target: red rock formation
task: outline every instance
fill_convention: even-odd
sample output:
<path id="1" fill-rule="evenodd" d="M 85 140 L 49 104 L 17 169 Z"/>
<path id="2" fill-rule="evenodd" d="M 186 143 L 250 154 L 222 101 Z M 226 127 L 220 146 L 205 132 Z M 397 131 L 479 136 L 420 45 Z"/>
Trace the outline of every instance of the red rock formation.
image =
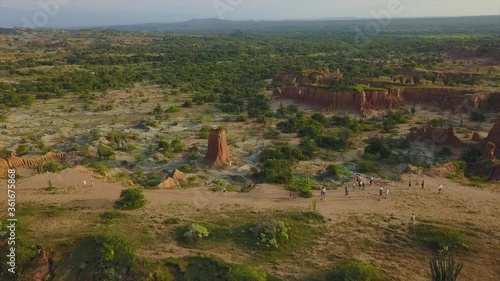
<path id="1" fill-rule="evenodd" d="M 459 139 L 456 135 L 454 128 L 451 127 L 447 129 L 437 128 L 430 126 L 414 130 L 412 130 L 406 137 L 411 141 L 421 141 L 419 142 L 430 141 L 436 145 L 444 145 L 457 148 L 465 148 L 467 145 Z"/>
<path id="2" fill-rule="evenodd" d="M 398 96 L 391 96 L 387 90 L 367 90 L 359 92 L 355 90 L 343 91 L 332 91 L 328 89 L 317 87 L 288 85 L 281 88 L 281 87 L 274 90 L 274 95 L 280 98 L 287 98 L 295 100 L 302 103 L 319 106 L 323 107 L 325 111 L 344 110 L 348 110 L 361 113 L 366 116 L 370 111 L 380 109 L 391 109 L 399 107 L 401 105 Z"/>
<path id="3" fill-rule="evenodd" d="M 487 136 L 484 140 L 486 142 L 491 142 L 497 146 L 500 146 L 500 118 L 497 118 L 494 125 L 490 131 L 489 132 Z"/>
<path id="4" fill-rule="evenodd" d="M 312 86 L 315 85 L 328 85 L 328 82 L 335 78 L 339 74 L 326 72 L 313 72 L 307 77 L 283 73 L 274 78 L 272 82 L 280 82 L 284 85 L 275 89 L 273 93 L 276 97 L 292 99 L 302 103 L 321 106 L 327 111 L 334 110 L 351 110 L 366 115 L 370 113 L 370 111 L 378 109 L 391 109 L 400 107 L 406 105 L 424 104 L 438 106 L 444 110 L 451 110 L 452 113 L 467 112 L 483 107 L 488 107 L 496 110 L 500 110 L 500 92 L 478 93 L 472 90 L 464 90 L 449 88 L 426 88 L 420 87 L 396 88 L 385 90 L 367 90 L 360 92 L 353 90 L 339 91 L 331 90 L 325 87 Z"/>
<path id="5" fill-rule="evenodd" d="M 23 277 L 19 280 L 24 281 L 40 281 L 47 280 L 46 277 L 51 273 L 52 267 L 52 261 L 44 250 L 32 262 L 27 272 L 23 274 Z"/>
<path id="6" fill-rule="evenodd" d="M 477 162 L 466 165 L 465 174 L 468 177 L 476 176 L 484 178 L 488 180 L 495 180 L 500 181 L 500 161 L 494 157 L 494 153 L 496 146 L 494 143 L 488 142 L 485 146 L 485 151 L 483 155 L 479 158 Z"/>
<path id="7" fill-rule="evenodd" d="M 49 152 L 43 156 L 36 158 L 27 159 L 18 157 L 12 152 L 7 159 L 0 159 L 0 175 L 4 175 L 8 173 L 8 169 L 25 168 L 33 168 L 46 163 L 53 160 L 60 160 L 75 157 L 77 152 L 63 153 L 59 153 Z"/>
<path id="8" fill-rule="evenodd" d="M 207 163 L 214 166 L 218 168 L 222 167 L 225 163 L 229 162 L 229 154 L 227 145 L 226 132 L 224 129 L 211 129 L 210 132 L 208 144 L 208 151 L 205 159 Z"/>

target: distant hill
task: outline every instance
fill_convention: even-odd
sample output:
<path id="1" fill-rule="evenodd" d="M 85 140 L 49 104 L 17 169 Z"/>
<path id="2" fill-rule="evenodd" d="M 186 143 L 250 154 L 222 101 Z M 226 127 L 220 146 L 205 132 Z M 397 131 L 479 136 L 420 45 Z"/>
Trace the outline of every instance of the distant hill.
<path id="1" fill-rule="evenodd" d="M 186 22 L 166 23 L 154 23 L 131 25 L 108 26 L 109 29 L 133 31 L 158 31 L 163 32 L 167 31 L 178 32 L 223 32 L 240 30 L 241 31 L 269 31 L 273 32 L 288 31 L 307 31 L 309 30 L 333 32 L 352 32 L 354 27 L 358 27 L 363 30 L 368 22 L 373 21 L 373 19 L 347 19 L 296 20 L 270 21 L 235 21 L 215 19 L 194 19 Z M 441 30 L 448 32 L 500 32 L 500 16 L 474 16 L 470 17 L 430 18 L 400 18 L 392 19 L 389 25 L 385 26 L 382 30 L 387 31 L 429 31 L 438 32 Z"/>

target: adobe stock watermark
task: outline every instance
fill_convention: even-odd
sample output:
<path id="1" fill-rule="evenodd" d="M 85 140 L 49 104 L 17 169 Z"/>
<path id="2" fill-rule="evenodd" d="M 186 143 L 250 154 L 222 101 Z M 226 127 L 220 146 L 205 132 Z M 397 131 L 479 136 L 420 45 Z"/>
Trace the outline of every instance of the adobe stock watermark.
<path id="1" fill-rule="evenodd" d="M 216 0 L 213 2 L 213 6 L 217 14 L 219 19 L 223 20 L 225 13 L 235 11 L 233 10 L 242 4 L 243 0 Z"/>
<path id="2" fill-rule="evenodd" d="M 381 10 L 377 11 L 374 10 L 370 12 L 371 20 L 366 23 L 362 29 L 358 27 L 353 28 L 356 34 L 354 40 L 354 44 L 368 44 L 370 37 L 375 35 L 382 30 L 382 28 L 387 26 L 392 22 L 393 17 L 401 13 L 404 9 L 400 0 L 389 0 L 385 8 Z M 352 45 L 342 41 L 340 44 L 343 48 L 344 46 L 348 51 L 343 54 L 346 58 L 347 57 L 351 56 L 354 51 L 360 47 L 354 48 Z"/>
<path id="3" fill-rule="evenodd" d="M 23 28 L 30 28 L 30 29 L 46 27 L 51 19 L 55 17 L 60 11 L 61 6 L 68 4 L 72 0 L 39 0 L 37 3 L 40 9 L 33 13 L 31 19 L 25 16 L 24 15 L 22 19 L 23 23 Z"/>

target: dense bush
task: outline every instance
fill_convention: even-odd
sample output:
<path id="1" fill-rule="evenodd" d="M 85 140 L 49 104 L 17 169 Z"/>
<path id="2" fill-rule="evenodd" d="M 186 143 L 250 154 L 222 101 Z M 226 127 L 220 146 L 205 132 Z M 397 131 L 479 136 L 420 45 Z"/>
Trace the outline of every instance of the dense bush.
<path id="1" fill-rule="evenodd" d="M 294 177 L 290 186 L 289 187 L 290 190 L 294 191 L 299 192 L 300 196 L 305 198 L 309 198 L 313 196 L 311 190 L 316 183 L 316 181 L 308 177 L 306 178 Z"/>
<path id="2" fill-rule="evenodd" d="M 120 198 L 121 199 L 116 202 L 116 207 L 120 209 L 127 210 L 131 210 L 140 208 L 144 206 L 146 202 L 146 200 L 143 194 L 143 190 L 140 188 L 130 188 L 121 191 Z"/>
<path id="3" fill-rule="evenodd" d="M 367 140 L 367 145 L 364 150 L 365 155 L 366 154 L 370 154 L 374 155 L 379 154 L 382 158 L 386 158 L 390 156 L 391 152 L 388 147 L 385 140 L 381 138 L 374 137 Z"/>
<path id="4" fill-rule="evenodd" d="M 49 172 L 54 173 L 62 170 L 62 168 L 63 168 L 59 162 L 55 161 L 51 161 L 42 165 L 39 170 L 41 172 Z"/>
<path id="5" fill-rule="evenodd" d="M 482 122 L 486 121 L 486 115 L 483 113 L 479 111 L 472 111 L 470 114 L 470 120 L 476 122 Z"/>
<path id="6" fill-rule="evenodd" d="M 460 159 L 466 162 L 467 163 L 475 163 L 478 159 L 479 157 L 483 155 L 484 151 L 484 148 L 480 145 L 475 145 L 468 148 L 467 148 L 462 151 Z"/>
<path id="7" fill-rule="evenodd" d="M 272 183 L 279 183 L 284 184 L 289 183 L 292 179 L 293 175 L 292 170 L 292 165 L 290 160 L 278 159 L 269 159 L 264 161 L 263 166 L 262 172 L 267 182 Z"/>
<path id="8" fill-rule="evenodd" d="M 435 157 L 438 158 L 447 158 L 453 155 L 452 151 L 450 147 L 442 147 L 436 152 L 435 153 Z"/>
<path id="9" fill-rule="evenodd" d="M 105 144 L 99 144 L 97 151 L 100 160 L 101 159 L 109 159 L 113 157 L 115 153 L 114 149 L 112 147 L 104 145 Z"/>
<path id="10" fill-rule="evenodd" d="M 26 155 L 29 151 L 30 147 L 29 146 L 25 144 L 22 144 L 18 146 L 15 151 L 15 154 L 19 156 Z"/>
<path id="11" fill-rule="evenodd" d="M 365 264 L 361 262 L 353 261 L 338 265 L 334 270 L 334 271 L 327 275 L 326 280 L 331 281 L 384 281 L 385 279 L 383 274 L 380 269 L 374 266 Z"/>
<path id="12" fill-rule="evenodd" d="M 259 222 L 251 229 L 257 240 L 256 245 L 271 248 L 278 248 L 280 243 L 285 242 L 289 240 L 288 229 L 286 225 L 283 221 L 275 220 L 264 220 Z"/>
<path id="13" fill-rule="evenodd" d="M 77 280 L 96 280 L 111 281 L 129 279 L 131 278 L 131 269 L 134 265 L 137 259 L 134 248 L 128 242 L 124 237 L 113 234 L 106 233 L 104 234 L 99 234 L 86 237 L 79 241 L 73 252 L 75 253 L 69 257 L 69 264 L 78 264 L 79 268 L 70 268 L 77 276 Z"/>
<path id="14" fill-rule="evenodd" d="M 200 225 L 196 224 L 191 224 L 188 229 L 183 235 L 184 240 L 189 243 L 194 243 L 198 242 L 202 239 L 208 237 L 210 232 L 209 233 L 208 229 Z"/>
<path id="15" fill-rule="evenodd" d="M 372 161 L 366 160 L 362 160 L 358 163 L 357 168 L 357 170 L 360 172 L 364 173 L 371 172 L 375 172 L 376 170 L 376 166 Z"/>

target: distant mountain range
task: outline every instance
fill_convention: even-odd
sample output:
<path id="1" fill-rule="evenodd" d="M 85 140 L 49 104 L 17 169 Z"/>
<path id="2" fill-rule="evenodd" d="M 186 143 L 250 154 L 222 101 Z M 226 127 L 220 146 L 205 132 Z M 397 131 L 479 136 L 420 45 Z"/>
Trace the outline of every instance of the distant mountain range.
<path id="1" fill-rule="evenodd" d="M 183 22 L 165 23 L 154 23 L 130 25 L 120 25 L 108 26 L 107 28 L 116 30 L 137 31 L 156 31 L 163 32 L 167 31 L 188 32 L 211 32 L 215 31 L 224 32 L 241 30 L 239 31 L 266 30 L 270 31 L 291 30 L 314 30 L 337 31 L 352 31 L 356 26 L 363 30 L 373 19 L 337 18 L 331 19 L 304 20 L 258 21 L 237 21 L 214 19 L 195 19 Z M 383 27 L 382 30 L 393 31 L 424 31 L 428 30 L 437 31 L 445 27 L 449 31 L 459 31 L 479 32 L 483 31 L 494 32 L 500 32 L 500 16 L 471 16 L 469 17 L 431 18 L 398 18 L 392 19 L 388 25 Z"/>
<path id="2" fill-rule="evenodd" d="M 180 16 L 173 14 L 168 17 L 172 22 L 165 22 L 165 16 L 152 17 L 151 21 L 157 19 L 160 23 L 130 24 L 124 25 L 102 24 L 91 27 L 87 26 L 88 22 L 101 17 L 106 11 L 92 14 L 83 11 L 78 17 L 71 18 L 70 14 L 62 13 L 50 21 L 48 27 L 58 27 L 63 26 L 67 29 L 78 29 L 105 28 L 114 30 L 131 31 L 176 32 L 221 32 L 244 31 L 267 31 L 272 32 L 293 31 L 302 31 L 353 32 L 354 28 L 364 31 L 368 23 L 376 19 L 344 17 L 313 19 L 278 20 L 274 21 L 264 20 L 235 21 L 231 20 L 223 20 L 215 18 L 203 19 L 194 19 L 186 21 L 174 20 Z M 416 18 L 393 18 L 388 25 L 382 27 L 383 31 L 437 31 L 445 29 L 449 32 L 500 32 L 500 15 L 488 16 L 448 17 Z M 0 8 L 0 27 L 14 25 L 21 27 L 23 26 L 21 19 L 25 17 L 30 19 L 30 12 L 10 9 Z M 108 23 L 140 21 L 129 15 L 118 15 L 114 17 L 105 19 Z M 62 25 L 70 21 L 72 26 Z"/>

